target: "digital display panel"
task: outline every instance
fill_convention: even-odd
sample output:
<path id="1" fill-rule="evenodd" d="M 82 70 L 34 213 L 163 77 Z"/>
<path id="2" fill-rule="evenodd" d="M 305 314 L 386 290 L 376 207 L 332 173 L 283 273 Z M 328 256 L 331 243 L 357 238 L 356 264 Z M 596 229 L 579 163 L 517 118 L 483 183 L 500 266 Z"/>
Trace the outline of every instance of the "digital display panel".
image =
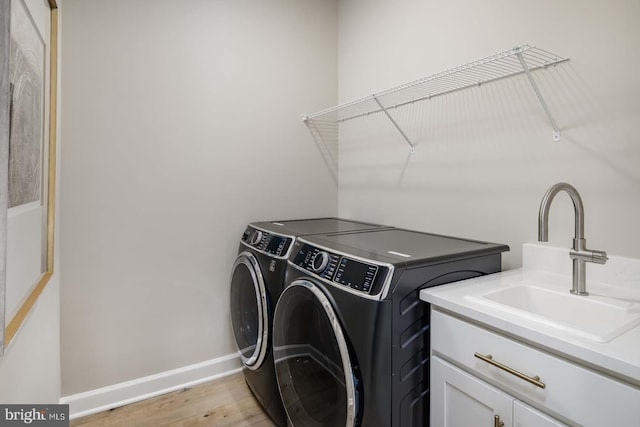
<path id="1" fill-rule="evenodd" d="M 265 249 L 266 252 L 278 255 L 280 255 L 280 251 L 284 245 L 286 240 L 285 238 L 277 236 L 272 236 L 270 240 Z"/>
<path id="2" fill-rule="evenodd" d="M 340 262 L 334 281 L 343 285 L 360 290 L 369 291 L 369 290 L 377 272 L 378 267 L 373 265 L 366 264 L 358 261 L 343 257 Z"/>

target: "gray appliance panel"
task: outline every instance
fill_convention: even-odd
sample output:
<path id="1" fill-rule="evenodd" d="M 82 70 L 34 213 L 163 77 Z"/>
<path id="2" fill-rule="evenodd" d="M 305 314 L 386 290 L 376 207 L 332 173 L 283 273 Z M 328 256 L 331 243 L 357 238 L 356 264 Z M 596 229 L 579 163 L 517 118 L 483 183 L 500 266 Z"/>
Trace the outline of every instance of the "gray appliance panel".
<path id="1" fill-rule="evenodd" d="M 316 234 L 337 233 L 362 230 L 367 230 L 379 228 L 390 228 L 386 226 L 337 218 L 314 218 L 310 219 L 275 221 L 269 221 L 257 222 L 250 224 L 259 228 L 276 233 L 288 235 L 299 236 Z"/>
<path id="2" fill-rule="evenodd" d="M 349 253 L 376 262 L 382 262 L 397 265 L 410 265 L 418 263 L 422 265 L 478 256 L 509 250 L 508 246 L 504 245 L 401 229 L 393 228 L 389 229 L 370 230 L 365 232 L 355 232 L 336 234 L 326 234 L 304 237 L 301 241 L 327 248 L 334 248 L 342 252 Z"/>

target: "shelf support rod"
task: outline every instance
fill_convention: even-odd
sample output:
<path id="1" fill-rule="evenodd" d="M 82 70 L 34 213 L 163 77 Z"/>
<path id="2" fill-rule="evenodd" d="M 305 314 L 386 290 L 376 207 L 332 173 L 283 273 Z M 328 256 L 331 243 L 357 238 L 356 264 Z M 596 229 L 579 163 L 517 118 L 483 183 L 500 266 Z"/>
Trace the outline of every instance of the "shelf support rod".
<path id="1" fill-rule="evenodd" d="M 541 105 L 547 116 L 549 121 L 553 128 L 553 141 L 560 141 L 560 130 L 547 105 L 533 77 L 531 72 L 524 59 L 522 55 L 522 50 L 516 52 L 516 55 L 521 64 L 524 71 L 532 87 L 532 88 L 539 100 Z"/>
<path id="2" fill-rule="evenodd" d="M 399 126 L 397 123 L 378 99 L 374 93 L 372 96 L 373 98 L 391 122 L 410 146 L 411 147 L 411 151 L 413 154 L 415 146 L 414 145 Z"/>

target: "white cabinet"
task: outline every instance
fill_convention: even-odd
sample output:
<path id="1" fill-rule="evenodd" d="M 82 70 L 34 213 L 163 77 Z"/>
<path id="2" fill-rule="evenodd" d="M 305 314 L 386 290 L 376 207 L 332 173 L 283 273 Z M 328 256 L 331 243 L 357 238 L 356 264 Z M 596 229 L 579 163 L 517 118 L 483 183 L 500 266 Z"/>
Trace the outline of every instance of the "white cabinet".
<path id="1" fill-rule="evenodd" d="M 560 422 L 542 413 L 520 401 L 515 400 L 513 404 L 513 420 L 514 418 L 513 427 L 557 427 L 566 426 L 566 424 Z"/>
<path id="2" fill-rule="evenodd" d="M 498 414 L 505 425 L 522 427 L 566 425 L 552 418 L 557 418 L 571 426 L 598 427 L 611 425 L 630 426 L 640 426 L 640 388 L 626 383 L 530 345 L 467 321 L 439 311 L 432 306 L 431 321 L 431 414 L 433 426 L 451 426 L 464 425 L 466 418 L 458 422 L 459 417 L 478 417 L 479 422 L 466 425 L 491 426 L 492 418 L 485 420 Z M 498 396 L 505 397 L 507 408 L 506 412 Z M 533 407 L 554 417 L 544 415 Z"/>
<path id="3" fill-rule="evenodd" d="M 431 415 L 430 426 L 453 427 L 483 426 L 490 427 L 500 426 L 505 427 L 560 427 L 566 425 L 517 400 L 513 397 L 434 355 L 431 360 Z"/>
<path id="4" fill-rule="evenodd" d="M 457 368 L 437 357 L 431 357 L 431 368 L 430 401 L 431 409 L 430 414 L 430 426 L 453 427 L 482 426 L 490 427 L 494 425 L 494 417 L 498 416 L 503 423 L 508 427 L 512 425 L 512 397 L 491 386 L 471 375 Z"/>

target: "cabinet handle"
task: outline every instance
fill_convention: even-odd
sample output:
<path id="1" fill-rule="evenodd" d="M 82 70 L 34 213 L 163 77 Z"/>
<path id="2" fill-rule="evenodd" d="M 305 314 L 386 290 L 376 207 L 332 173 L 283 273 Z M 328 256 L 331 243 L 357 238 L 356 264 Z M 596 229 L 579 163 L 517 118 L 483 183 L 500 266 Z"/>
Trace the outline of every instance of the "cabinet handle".
<path id="1" fill-rule="evenodd" d="M 500 421 L 500 417 L 497 415 L 495 415 L 494 418 L 494 427 L 504 427 L 504 422 Z"/>
<path id="2" fill-rule="evenodd" d="M 511 374 L 532 384 L 538 387 L 543 389 L 546 387 L 545 383 L 541 382 L 539 376 L 530 377 L 520 372 L 501 363 L 494 360 L 491 354 L 486 355 L 486 356 L 476 352 L 474 356 L 490 364 Z"/>

